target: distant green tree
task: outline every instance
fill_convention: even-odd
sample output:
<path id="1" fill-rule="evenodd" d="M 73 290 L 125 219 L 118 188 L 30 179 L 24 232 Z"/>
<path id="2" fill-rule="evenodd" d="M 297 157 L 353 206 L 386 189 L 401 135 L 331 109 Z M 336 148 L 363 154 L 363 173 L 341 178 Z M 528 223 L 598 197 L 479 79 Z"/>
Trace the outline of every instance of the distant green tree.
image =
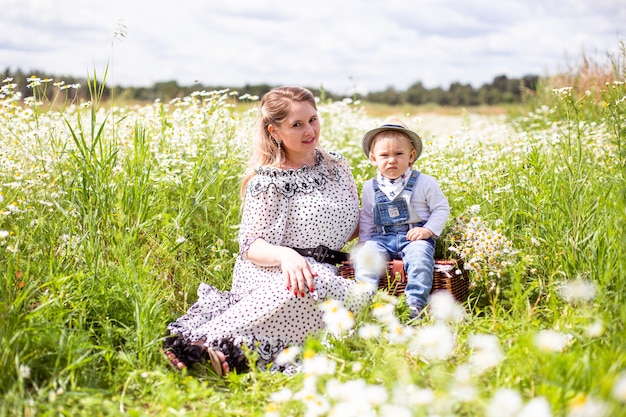
<path id="1" fill-rule="evenodd" d="M 403 104 L 404 101 L 401 93 L 398 92 L 391 86 L 381 92 L 368 93 L 365 100 L 372 102 L 389 104 L 390 105 L 398 105 Z"/>
<path id="2" fill-rule="evenodd" d="M 439 87 L 434 88 L 429 90 L 428 98 L 429 97 L 427 102 L 442 105 L 442 106 L 449 105 L 449 97 L 447 93 L 443 88 Z"/>
<path id="3" fill-rule="evenodd" d="M 407 102 L 411 104 L 418 105 L 427 103 L 429 99 L 428 90 L 423 86 L 422 82 L 416 82 L 407 89 L 405 96 Z"/>
<path id="4" fill-rule="evenodd" d="M 184 93 L 181 88 L 176 81 L 172 80 L 171 81 L 159 82 L 154 83 L 154 87 L 155 95 L 163 99 L 168 101 L 174 98 L 183 97 Z"/>
<path id="5" fill-rule="evenodd" d="M 540 79 L 535 75 L 528 75 L 520 79 L 510 79 L 503 75 L 498 75 L 491 83 L 487 83 L 475 90 L 471 85 L 453 81 L 446 91 L 441 87 L 426 89 L 421 81 L 414 82 L 406 91 L 400 91 L 391 86 L 381 91 L 372 91 L 363 96 L 357 94 L 356 98 L 375 103 L 382 103 L 394 106 L 407 103 L 417 105 L 432 103 L 444 106 L 473 106 L 482 104 L 491 105 L 506 103 L 520 103 L 535 92 Z M 189 95 L 195 91 L 210 91 L 228 89 L 236 92 L 240 95 L 247 94 L 260 97 L 274 87 L 268 84 L 246 85 L 240 87 L 211 85 L 204 85 L 197 82 L 187 86 L 180 86 L 176 80 L 155 82 L 152 86 L 134 86 L 126 87 L 105 85 L 102 100 L 113 98 L 129 101 L 151 102 L 158 99 L 164 101 Z M 38 71 L 31 71 L 26 73 L 19 69 L 13 70 L 7 67 L 1 74 L 3 79 L 12 78 L 17 85 L 16 90 L 22 93 L 23 97 L 32 96 L 32 89 L 28 88 L 28 79 L 32 74 L 43 79 L 48 77 L 55 81 L 63 81 L 67 84 L 79 83 L 82 89 L 67 91 L 74 96 L 69 98 L 81 101 L 90 101 L 87 78 L 55 76 Z M 324 89 L 307 87 L 316 95 L 325 100 L 338 100 L 344 97 Z M 46 94 L 51 96 L 56 92 L 51 88 L 46 90 Z"/>
<path id="6" fill-rule="evenodd" d="M 448 92 L 448 105 L 457 106 L 473 106 L 478 104 L 476 93 L 472 86 L 468 84 L 463 84 L 456 82 L 450 85 Z"/>

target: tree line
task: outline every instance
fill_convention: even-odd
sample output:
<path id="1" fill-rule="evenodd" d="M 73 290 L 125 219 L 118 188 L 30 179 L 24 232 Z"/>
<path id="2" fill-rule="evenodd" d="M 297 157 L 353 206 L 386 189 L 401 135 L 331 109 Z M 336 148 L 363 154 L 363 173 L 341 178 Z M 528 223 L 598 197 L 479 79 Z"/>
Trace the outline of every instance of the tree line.
<path id="1" fill-rule="evenodd" d="M 521 78 L 509 78 L 503 74 L 494 78 L 492 82 L 475 88 L 471 85 L 458 82 L 451 83 L 447 89 L 441 87 L 427 88 L 419 80 L 403 91 L 390 87 L 380 91 L 370 92 L 364 95 L 355 94 L 352 98 L 367 102 L 394 105 L 410 104 L 414 105 L 433 104 L 444 106 L 460 106 L 464 107 L 484 105 L 496 105 L 522 103 L 526 94 L 534 94 L 540 79 L 537 75 L 527 75 Z M 190 95 L 194 91 L 207 91 L 227 89 L 236 91 L 241 94 L 261 96 L 275 86 L 267 84 L 236 86 L 209 86 L 198 83 L 186 86 L 179 85 L 177 81 L 155 82 L 151 87 L 132 86 L 128 87 L 103 85 L 101 92 L 101 100 L 106 101 L 113 98 L 125 102 L 152 102 L 156 100 L 166 101 Z M 14 91 L 19 91 L 23 98 L 33 96 L 33 89 L 28 87 L 30 83 L 29 78 L 33 76 L 42 79 L 51 79 L 55 82 L 63 81 L 65 85 L 80 84 L 81 88 L 64 90 L 68 100 L 80 102 L 91 100 L 87 79 L 70 76 L 61 77 L 44 73 L 26 73 L 19 69 L 13 71 L 7 67 L 2 74 L 3 81 L 10 78 L 16 86 Z M 330 91 L 313 88 L 309 88 L 313 93 L 321 97 L 336 100 L 345 98 Z M 46 95 L 50 101 L 59 92 L 52 88 L 44 88 L 38 93 Z"/>

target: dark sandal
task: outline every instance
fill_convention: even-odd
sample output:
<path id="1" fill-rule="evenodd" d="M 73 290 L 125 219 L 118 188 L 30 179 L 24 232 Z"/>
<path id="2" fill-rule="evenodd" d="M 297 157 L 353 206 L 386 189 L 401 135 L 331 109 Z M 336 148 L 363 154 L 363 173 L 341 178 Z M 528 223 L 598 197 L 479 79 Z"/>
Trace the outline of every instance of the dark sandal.
<path id="1" fill-rule="evenodd" d="M 218 356 L 214 350 L 210 348 L 207 348 L 206 351 L 212 365 L 213 369 L 217 375 L 217 376 L 221 377 L 225 375 L 225 372 L 223 368 L 223 362 L 221 362 Z"/>
<path id="2" fill-rule="evenodd" d="M 248 372 L 249 368 L 246 358 L 241 348 L 233 343 L 232 340 L 226 338 L 212 343 L 211 347 L 206 347 L 200 344 L 187 342 L 182 338 L 178 336 L 170 336 L 165 338 L 162 349 L 168 361 L 173 368 L 180 370 L 186 367 L 193 368 L 196 363 L 205 363 L 209 361 L 216 374 L 221 377 L 229 372 L 234 370 L 238 373 Z M 223 356 L 226 361 L 221 361 L 217 353 L 219 351 Z M 228 365 L 228 372 L 224 372 L 224 362 Z"/>

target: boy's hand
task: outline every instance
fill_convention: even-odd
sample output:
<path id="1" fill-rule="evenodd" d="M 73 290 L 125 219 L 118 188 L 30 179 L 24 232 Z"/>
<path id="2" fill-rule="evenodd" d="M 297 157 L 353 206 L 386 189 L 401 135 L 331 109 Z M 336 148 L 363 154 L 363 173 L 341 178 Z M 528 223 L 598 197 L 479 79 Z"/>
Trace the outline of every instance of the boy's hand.
<path id="1" fill-rule="evenodd" d="M 416 240 L 425 240 L 433 236 L 435 234 L 427 228 L 421 227 L 417 227 L 410 229 L 407 233 L 407 240 L 415 241 Z"/>

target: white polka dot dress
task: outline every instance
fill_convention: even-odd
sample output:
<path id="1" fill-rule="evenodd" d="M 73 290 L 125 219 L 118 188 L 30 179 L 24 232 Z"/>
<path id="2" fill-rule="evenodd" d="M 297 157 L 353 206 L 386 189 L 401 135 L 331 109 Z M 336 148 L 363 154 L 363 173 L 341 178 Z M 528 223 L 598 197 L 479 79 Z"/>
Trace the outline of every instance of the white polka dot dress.
<path id="1" fill-rule="evenodd" d="M 261 238 L 272 244 L 297 248 L 313 248 L 322 244 L 334 250 L 341 250 L 357 226 L 359 206 L 358 194 L 347 162 L 339 154 L 318 152 L 316 165 L 312 167 L 305 166 L 297 170 L 282 170 L 274 168 L 260 168 L 247 186 L 239 238 L 240 253 L 235 265 L 231 292 L 221 292 L 207 284 L 201 284 L 198 290 L 198 299 L 186 314 L 168 326 L 170 332 L 192 342 L 204 339 L 206 346 L 215 345 L 221 338 L 229 338 L 239 345 L 258 346 L 259 365 L 264 366 L 272 362 L 273 358 L 287 346 L 303 343 L 306 337 L 324 326 L 318 303 L 331 297 L 345 303 L 354 281 L 337 276 L 337 267 L 306 258 L 316 275 L 313 293 L 297 297 L 286 289 L 280 267 L 266 267 L 255 265 L 243 255 L 254 239 Z M 365 297 L 350 300 L 352 310 L 358 310 L 369 299 Z"/>

